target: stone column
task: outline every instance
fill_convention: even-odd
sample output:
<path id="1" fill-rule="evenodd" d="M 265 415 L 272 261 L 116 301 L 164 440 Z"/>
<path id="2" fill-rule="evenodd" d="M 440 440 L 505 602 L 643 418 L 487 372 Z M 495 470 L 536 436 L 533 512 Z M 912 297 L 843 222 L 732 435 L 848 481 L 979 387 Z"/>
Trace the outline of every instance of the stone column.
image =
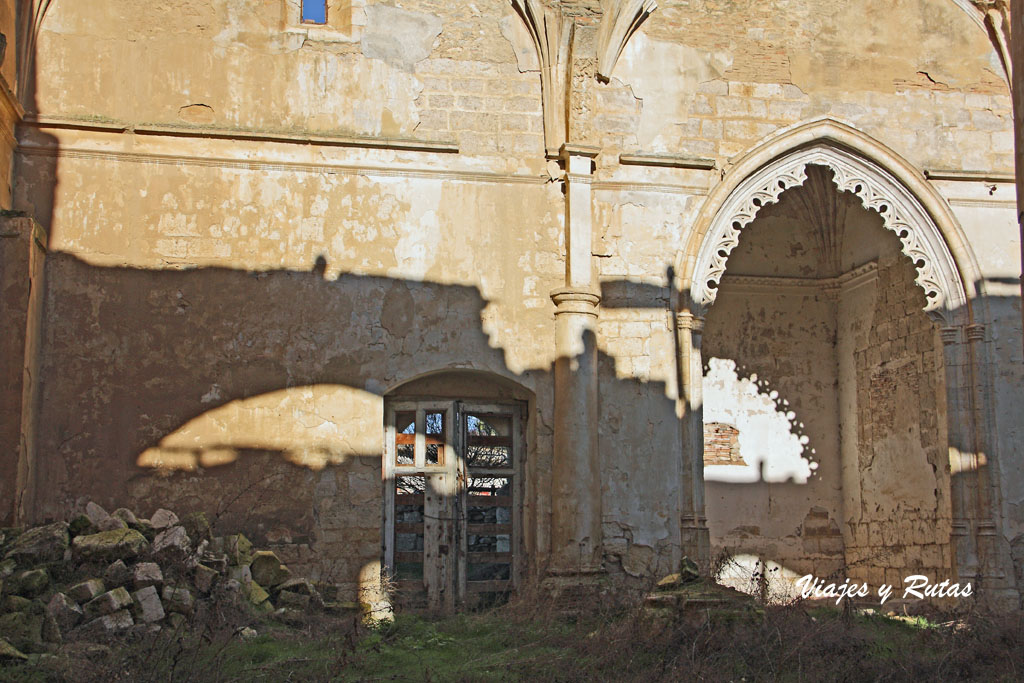
<path id="1" fill-rule="evenodd" d="M 592 215 L 590 189 L 593 161 L 599 149 L 566 144 L 560 150 L 566 173 L 566 286 L 551 293 L 555 306 L 556 335 L 554 445 L 552 472 L 552 514 L 550 575 L 583 577 L 601 572 L 602 540 L 601 478 L 598 445 L 598 383 L 595 329 L 600 298 L 593 285 L 592 258 Z"/>
<path id="2" fill-rule="evenodd" d="M 1013 105 L 1015 140 L 1015 161 L 1018 221 L 1021 238 L 1021 265 L 1024 269 L 1024 88 L 1020 85 L 1024 76 L 1024 0 L 1011 0 L 1010 13 L 1011 30 L 1010 34 L 1011 70 L 1011 93 Z M 1022 325 L 1024 325 L 1024 273 L 1021 277 L 1022 311 Z"/>
<path id="3" fill-rule="evenodd" d="M 964 422 L 965 404 L 964 360 L 962 326 L 941 327 L 940 334 L 943 345 L 947 407 L 947 438 L 949 446 L 951 510 L 952 517 L 951 540 L 955 571 L 960 580 L 975 582 L 978 574 L 978 557 L 973 527 L 973 511 L 976 507 L 971 479 L 975 465 L 970 448 L 964 445 L 972 442 L 969 426 Z"/>
<path id="4" fill-rule="evenodd" d="M 703 379 L 702 338 L 704 319 L 687 311 L 677 314 L 676 320 L 680 349 L 681 389 L 680 396 L 684 412 L 682 416 L 682 451 L 680 494 L 680 525 L 682 554 L 696 562 L 703 572 L 710 568 L 710 543 L 705 507 L 703 468 L 703 451 L 704 447 L 702 383 Z"/>
<path id="5" fill-rule="evenodd" d="M 13 526 L 33 521 L 37 476 L 35 427 L 38 402 L 40 352 L 45 285 L 44 268 L 47 238 L 43 229 L 31 217 L 0 217 L 0 316 L 4 332 L 0 339 L 0 408 L 0 526 Z"/>

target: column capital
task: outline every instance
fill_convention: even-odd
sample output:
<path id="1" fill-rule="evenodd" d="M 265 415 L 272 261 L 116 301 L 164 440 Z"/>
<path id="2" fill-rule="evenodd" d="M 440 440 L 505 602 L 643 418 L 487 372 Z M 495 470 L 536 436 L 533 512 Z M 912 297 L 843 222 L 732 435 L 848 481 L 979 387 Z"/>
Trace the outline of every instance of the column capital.
<path id="1" fill-rule="evenodd" d="M 705 321 L 703 317 L 687 312 L 683 312 L 676 315 L 676 327 L 680 330 L 690 330 L 692 334 L 698 335 L 702 335 L 704 329 Z"/>
<path id="2" fill-rule="evenodd" d="M 574 313 L 597 316 L 597 308 L 600 304 L 601 298 L 599 294 L 590 290 L 567 287 L 552 290 L 550 296 L 556 307 L 555 315 L 567 313 Z"/>
<path id="3" fill-rule="evenodd" d="M 941 339 L 944 346 L 948 346 L 960 343 L 961 341 L 961 326 L 951 326 L 949 327 L 944 327 L 939 330 Z"/>
<path id="4" fill-rule="evenodd" d="M 984 341 L 985 335 L 985 325 L 976 323 L 965 326 L 966 337 L 969 342 L 978 341 Z"/>
<path id="5" fill-rule="evenodd" d="M 580 156 L 592 159 L 597 157 L 601 151 L 600 147 L 568 142 L 561 145 L 559 149 L 559 159 L 567 160 L 571 157 L 576 156 Z"/>

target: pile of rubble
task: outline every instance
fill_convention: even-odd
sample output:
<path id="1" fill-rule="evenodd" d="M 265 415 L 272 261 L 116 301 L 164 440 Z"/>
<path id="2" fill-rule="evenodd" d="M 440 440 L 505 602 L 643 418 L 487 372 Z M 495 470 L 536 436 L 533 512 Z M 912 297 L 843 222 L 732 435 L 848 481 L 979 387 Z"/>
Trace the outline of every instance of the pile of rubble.
<path id="1" fill-rule="evenodd" d="M 192 513 L 180 519 L 171 511 L 160 509 L 149 519 L 141 519 L 123 507 L 110 514 L 94 503 L 88 503 L 84 513 L 72 519 L 30 529 L 0 529 L 0 661 L 25 660 L 32 653 L 54 653 L 64 640 L 102 640 L 109 635 L 158 631 L 162 628 L 187 629 L 191 621 L 222 599 L 246 605 L 257 613 L 319 609 L 326 607 L 320 593 L 307 579 L 295 578 L 272 551 L 256 550 L 243 534 L 214 537 L 205 515 Z M 329 604 L 331 609 L 352 610 L 356 606 Z"/>

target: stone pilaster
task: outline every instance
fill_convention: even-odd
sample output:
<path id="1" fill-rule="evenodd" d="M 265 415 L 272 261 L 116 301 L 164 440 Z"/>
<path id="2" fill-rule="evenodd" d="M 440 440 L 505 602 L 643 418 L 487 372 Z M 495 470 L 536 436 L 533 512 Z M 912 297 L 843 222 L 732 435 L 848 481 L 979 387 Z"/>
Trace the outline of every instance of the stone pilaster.
<path id="1" fill-rule="evenodd" d="M 682 454 L 680 492 L 680 526 L 682 554 L 693 560 L 705 571 L 710 567 L 710 541 L 705 508 L 703 465 L 704 438 L 703 433 L 703 408 L 702 387 L 703 379 L 702 338 L 705 319 L 684 311 L 676 316 L 676 324 L 679 337 L 681 378 L 681 396 L 684 412 L 682 416 Z"/>
<path id="2" fill-rule="evenodd" d="M 593 286 L 591 181 L 596 148 L 566 144 L 559 150 L 565 169 L 566 194 L 565 221 L 566 267 L 566 286 L 551 293 L 555 306 L 556 334 L 554 448 L 552 471 L 552 513 L 550 574 L 558 576 L 591 575 L 601 571 L 602 544 L 601 485 L 598 443 L 598 381 L 595 331 L 600 297 Z"/>

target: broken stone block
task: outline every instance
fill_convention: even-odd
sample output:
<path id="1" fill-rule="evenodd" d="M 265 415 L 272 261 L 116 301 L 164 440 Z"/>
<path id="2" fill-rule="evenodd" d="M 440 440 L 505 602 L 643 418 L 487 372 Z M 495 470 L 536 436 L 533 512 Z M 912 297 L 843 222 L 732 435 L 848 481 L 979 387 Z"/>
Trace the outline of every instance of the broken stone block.
<path id="1" fill-rule="evenodd" d="M 253 547 L 250 541 L 241 533 L 236 535 L 228 536 L 225 540 L 225 551 L 228 557 L 230 564 L 239 566 L 244 565 L 249 565 L 252 560 L 253 554 Z"/>
<path id="2" fill-rule="evenodd" d="M 145 550 L 149 544 L 143 535 L 137 531 L 130 529 L 118 529 L 74 538 L 72 545 L 74 555 L 81 561 L 90 561 L 95 562 L 104 561 L 109 562 L 119 559 L 129 560 L 135 558 Z"/>
<path id="3" fill-rule="evenodd" d="M 80 622 L 84 616 L 84 612 L 81 607 L 65 594 L 59 592 L 54 594 L 47 604 L 46 609 L 47 613 L 54 619 L 62 631 L 68 631 Z"/>
<path id="4" fill-rule="evenodd" d="M 691 582 L 700 578 L 700 573 L 698 565 L 688 557 L 683 557 L 680 563 L 680 578 L 683 583 Z"/>
<path id="5" fill-rule="evenodd" d="M 171 629 L 177 632 L 183 630 L 186 626 L 186 617 L 179 613 L 171 613 L 167 615 L 167 622 Z"/>
<path id="6" fill-rule="evenodd" d="M 166 611 L 187 615 L 191 614 L 194 607 L 194 599 L 191 592 L 186 588 L 177 588 L 169 586 L 164 586 L 162 594 L 163 601 Z"/>
<path id="7" fill-rule="evenodd" d="M 208 551 L 201 554 L 201 562 L 205 565 L 223 574 L 227 572 L 228 568 L 228 560 L 227 555 L 221 552 L 214 552 Z"/>
<path id="8" fill-rule="evenodd" d="M 29 657 L 16 648 L 4 638 L 0 638 L 0 662 L 7 661 L 27 661 Z"/>
<path id="9" fill-rule="evenodd" d="M 90 634 L 105 635 L 121 633 L 127 631 L 134 625 L 134 621 L 130 612 L 126 609 L 102 616 L 86 624 L 82 629 Z"/>
<path id="10" fill-rule="evenodd" d="M 17 562 L 13 559 L 7 559 L 0 562 L 0 579 L 4 579 L 12 575 L 17 570 Z"/>
<path id="11" fill-rule="evenodd" d="M 96 527 L 104 520 L 110 517 L 109 513 L 103 508 L 94 502 L 90 501 L 86 506 L 85 510 L 85 514 Z"/>
<path id="12" fill-rule="evenodd" d="M 252 604 L 258 606 L 269 600 L 269 593 L 261 587 L 259 583 L 255 581 L 242 584 L 242 591 L 248 601 Z"/>
<path id="13" fill-rule="evenodd" d="M 16 538 L 9 546 L 5 558 L 14 560 L 22 566 L 62 561 L 70 542 L 70 536 L 67 523 L 59 522 L 28 530 Z"/>
<path id="14" fill-rule="evenodd" d="M 250 627 L 243 627 L 238 633 L 240 637 L 244 640 L 249 640 L 257 637 L 258 634 L 256 630 Z"/>
<path id="15" fill-rule="evenodd" d="M 104 582 L 106 586 L 111 587 L 127 586 L 132 578 L 132 573 L 124 562 L 120 559 L 109 565 L 104 574 Z"/>
<path id="16" fill-rule="evenodd" d="M 293 609 L 306 610 L 310 607 L 311 596 L 291 591 L 280 591 L 276 597 L 276 603 L 278 607 L 290 608 Z"/>
<path id="17" fill-rule="evenodd" d="M 159 565 L 151 562 L 142 562 L 135 565 L 132 569 L 132 584 L 136 590 L 151 586 L 161 587 L 163 583 L 163 575 Z"/>
<path id="18" fill-rule="evenodd" d="M 131 606 L 132 602 L 132 598 L 125 588 L 119 587 L 98 596 L 84 605 L 84 611 L 86 616 L 95 618 L 101 615 L 108 615 L 125 609 Z"/>
<path id="19" fill-rule="evenodd" d="M 256 551 L 250 564 L 253 580 L 261 585 L 271 587 L 279 585 L 291 578 L 291 573 L 286 566 L 282 565 L 276 554 L 271 551 Z"/>
<path id="20" fill-rule="evenodd" d="M 164 530 L 178 524 L 179 520 L 177 516 L 171 511 L 164 509 L 158 509 L 152 516 L 149 521 L 153 529 L 160 530 Z"/>
<path id="21" fill-rule="evenodd" d="M 212 539 L 212 527 L 204 512 L 192 512 L 185 515 L 181 520 L 180 525 L 185 528 L 190 538 L 197 542 Z"/>
<path id="22" fill-rule="evenodd" d="M 11 595 L 6 595 L 0 603 L 0 613 L 28 612 L 32 611 L 32 600 L 21 596 Z"/>
<path id="23" fill-rule="evenodd" d="M 229 567 L 229 577 L 241 584 L 247 584 L 253 580 L 251 570 L 247 564 L 243 566 Z"/>
<path id="24" fill-rule="evenodd" d="M 203 593 L 209 593 L 216 579 L 219 575 L 219 572 L 202 564 L 197 564 L 194 570 L 194 583 L 197 589 Z"/>
<path id="25" fill-rule="evenodd" d="M 41 633 L 43 642 L 47 643 L 58 644 L 62 643 L 63 639 L 60 627 L 55 618 L 47 612 L 44 612 L 42 629 Z"/>
<path id="26" fill-rule="evenodd" d="M 100 531 L 109 531 L 128 528 L 126 524 L 117 517 L 110 516 L 96 524 L 97 529 Z"/>
<path id="27" fill-rule="evenodd" d="M 135 514 L 130 510 L 126 508 L 119 508 L 110 515 L 119 519 L 127 526 L 133 528 L 137 527 L 139 525 L 139 521 Z"/>
<path id="28" fill-rule="evenodd" d="M 49 585 L 50 578 L 45 569 L 35 569 L 21 572 L 7 579 L 5 583 L 5 592 L 27 598 L 33 598 L 43 593 Z"/>
<path id="29" fill-rule="evenodd" d="M 138 622 L 143 623 L 152 623 L 162 620 L 165 616 L 165 612 L 157 590 L 154 586 L 149 586 L 133 592 L 134 606 L 133 611 Z"/>
<path id="30" fill-rule="evenodd" d="M 69 532 L 72 537 L 83 535 L 87 535 L 99 531 L 86 514 L 80 514 L 69 522 Z"/>
<path id="31" fill-rule="evenodd" d="M 93 599 L 106 591 L 106 589 L 101 579 L 90 579 L 75 585 L 68 590 L 68 594 L 72 599 L 78 603 L 85 603 Z"/>
<path id="32" fill-rule="evenodd" d="M 0 632 L 7 641 L 15 648 L 26 653 L 38 652 L 42 650 L 42 634 L 44 618 L 41 614 L 32 614 L 24 612 L 15 612 L 0 616 Z"/>
<path id="33" fill-rule="evenodd" d="M 190 554 L 191 545 L 186 530 L 180 526 L 174 526 L 159 533 L 155 538 L 152 545 L 152 554 L 156 557 L 172 562 L 185 560 Z"/>

